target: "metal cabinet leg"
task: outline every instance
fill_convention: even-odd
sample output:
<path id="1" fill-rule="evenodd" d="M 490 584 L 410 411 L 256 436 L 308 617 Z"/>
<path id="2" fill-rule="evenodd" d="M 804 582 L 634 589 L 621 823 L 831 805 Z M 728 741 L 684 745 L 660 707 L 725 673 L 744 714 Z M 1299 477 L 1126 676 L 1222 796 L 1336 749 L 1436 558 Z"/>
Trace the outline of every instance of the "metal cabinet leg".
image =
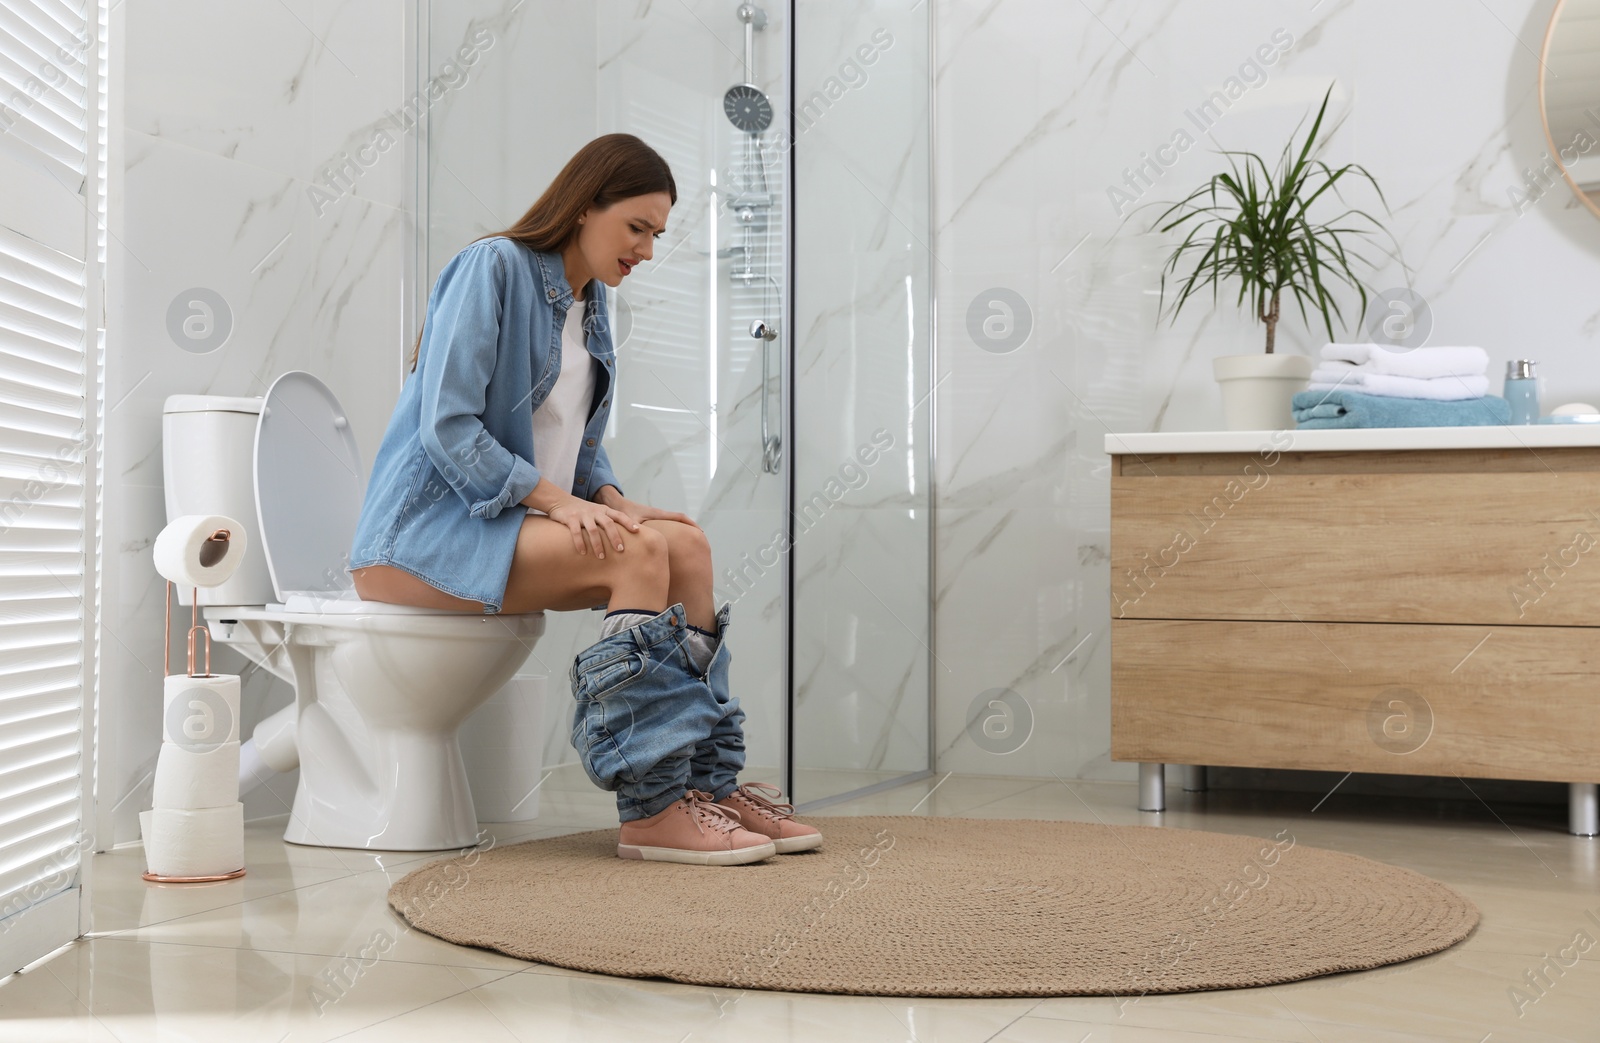
<path id="1" fill-rule="evenodd" d="M 1569 832 L 1574 835 L 1583 836 L 1594 836 L 1600 833 L 1600 797 L 1596 797 L 1600 787 L 1592 783 L 1570 783 L 1569 788 Z"/>
<path id="2" fill-rule="evenodd" d="M 1208 789 L 1207 770 L 1206 765 L 1179 765 L 1178 768 L 1182 789 L 1187 792 L 1203 792 Z"/>
<path id="3" fill-rule="evenodd" d="M 1139 810 L 1160 812 L 1165 810 L 1164 778 L 1165 772 L 1165 764 L 1145 762 L 1139 765 Z"/>

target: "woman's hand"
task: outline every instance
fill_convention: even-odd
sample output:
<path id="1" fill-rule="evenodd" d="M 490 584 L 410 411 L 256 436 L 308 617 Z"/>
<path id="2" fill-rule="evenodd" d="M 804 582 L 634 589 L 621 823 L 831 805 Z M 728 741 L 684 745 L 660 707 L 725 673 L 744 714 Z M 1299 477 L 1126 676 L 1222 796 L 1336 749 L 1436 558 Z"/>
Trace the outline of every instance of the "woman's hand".
<path id="1" fill-rule="evenodd" d="M 551 519 L 567 526 L 571 532 L 575 549 L 581 554 L 587 554 L 591 543 L 599 559 L 605 557 L 604 541 L 608 540 L 620 551 L 625 549 L 617 525 L 626 526 L 630 531 L 639 532 L 639 525 L 623 511 L 595 502 L 573 498 L 552 506 L 546 513 Z"/>

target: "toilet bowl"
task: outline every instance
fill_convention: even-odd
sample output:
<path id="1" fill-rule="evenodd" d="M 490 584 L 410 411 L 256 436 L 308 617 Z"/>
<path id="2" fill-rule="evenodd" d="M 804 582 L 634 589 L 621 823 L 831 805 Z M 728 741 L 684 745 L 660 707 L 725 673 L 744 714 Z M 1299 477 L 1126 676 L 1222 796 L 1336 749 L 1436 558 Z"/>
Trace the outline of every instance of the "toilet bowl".
<path id="1" fill-rule="evenodd" d="M 463 721 L 507 682 L 530 655 L 544 629 L 544 614 L 472 614 L 360 600 L 345 569 L 364 495 L 367 474 L 342 408 L 327 386 L 307 372 L 281 374 L 262 398 L 192 395 L 169 395 L 163 410 L 163 453 L 167 515 L 224 514 L 252 529 L 245 560 L 228 582 L 196 591 L 210 635 L 294 686 L 295 703 L 257 729 L 262 758 L 279 771 L 299 766 L 300 776 L 284 840 L 305 845 L 408 851 L 459 848 L 476 843 L 478 828 L 457 735 Z M 191 589 L 179 590 L 180 604 L 190 605 Z"/>

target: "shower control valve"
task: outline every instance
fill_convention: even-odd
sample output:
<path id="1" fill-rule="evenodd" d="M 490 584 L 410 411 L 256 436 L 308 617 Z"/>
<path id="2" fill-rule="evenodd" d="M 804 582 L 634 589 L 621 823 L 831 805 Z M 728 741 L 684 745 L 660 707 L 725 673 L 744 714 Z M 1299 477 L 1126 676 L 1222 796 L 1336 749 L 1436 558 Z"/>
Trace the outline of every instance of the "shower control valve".
<path id="1" fill-rule="evenodd" d="M 762 339 L 769 341 L 776 339 L 778 333 L 776 329 L 765 322 L 761 320 L 755 320 L 752 324 L 750 330 L 751 338 Z"/>

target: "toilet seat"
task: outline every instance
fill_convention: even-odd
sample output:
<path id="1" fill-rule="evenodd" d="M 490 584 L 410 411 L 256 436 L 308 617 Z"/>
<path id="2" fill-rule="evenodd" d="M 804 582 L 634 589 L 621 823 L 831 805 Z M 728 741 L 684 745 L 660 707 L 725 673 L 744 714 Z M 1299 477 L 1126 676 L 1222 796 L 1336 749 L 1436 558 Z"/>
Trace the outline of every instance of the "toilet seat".
<path id="1" fill-rule="evenodd" d="M 364 499 L 366 474 L 351 426 L 331 388 L 306 371 L 286 371 L 273 382 L 261 402 L 254 447 L 254 474 L 260 543 L 278 601 L 262 606 L 269 618 L 338 615 L 427 616 L 471 621 L 480 614 L 359 599 L 345 567 Z"/>
<path id="2" fill-rule="evenodd" d="M 293 610 L 281 605 L 251 606 L 206 606 L 201 610 L 209 629 L 223 641 L 233 645 L 241 639 L 235 632 L 242 623 L 247 630 L 251 626 L 265 626 L 262 652 L 287 642 L 287 634 L 309 628 L 324 631 L 415 637 L 455 637 L 470 639 L 493 633 L 534 643 L 545 629 L 544 612 L 488 614 L 440 611 L 374 602 L 359 602 L 362 608 L 345 611 Z M 295 683 L 292 677 L 284 676 L 284 680 Z"/>
<path id="3" fill-rule="evenodd" d="M 352 581 L 344 570 L 364 499 L 366 475 L 351 427 L 334 393 L 320 380 L 306 371 L 287 371 L 274 380 L 263 399 L 254 443 L 254 476 L 259 530 L 263 551 L 278 603 L 287 607 L 294 598 L 330 599 L 342 592 L 353 594 Z"/>
<path id="4" fill-rule="evenodd" d="M 268 609 L 287 613 L 346 614 L 433 615 L 444 614 L 471 615 L 466 613 L 445 613 L 425 607 L 365 600 L 353 597 L 326 597 L 313 594 L 290 594 L 283 603 L 267 605 Z"/>

